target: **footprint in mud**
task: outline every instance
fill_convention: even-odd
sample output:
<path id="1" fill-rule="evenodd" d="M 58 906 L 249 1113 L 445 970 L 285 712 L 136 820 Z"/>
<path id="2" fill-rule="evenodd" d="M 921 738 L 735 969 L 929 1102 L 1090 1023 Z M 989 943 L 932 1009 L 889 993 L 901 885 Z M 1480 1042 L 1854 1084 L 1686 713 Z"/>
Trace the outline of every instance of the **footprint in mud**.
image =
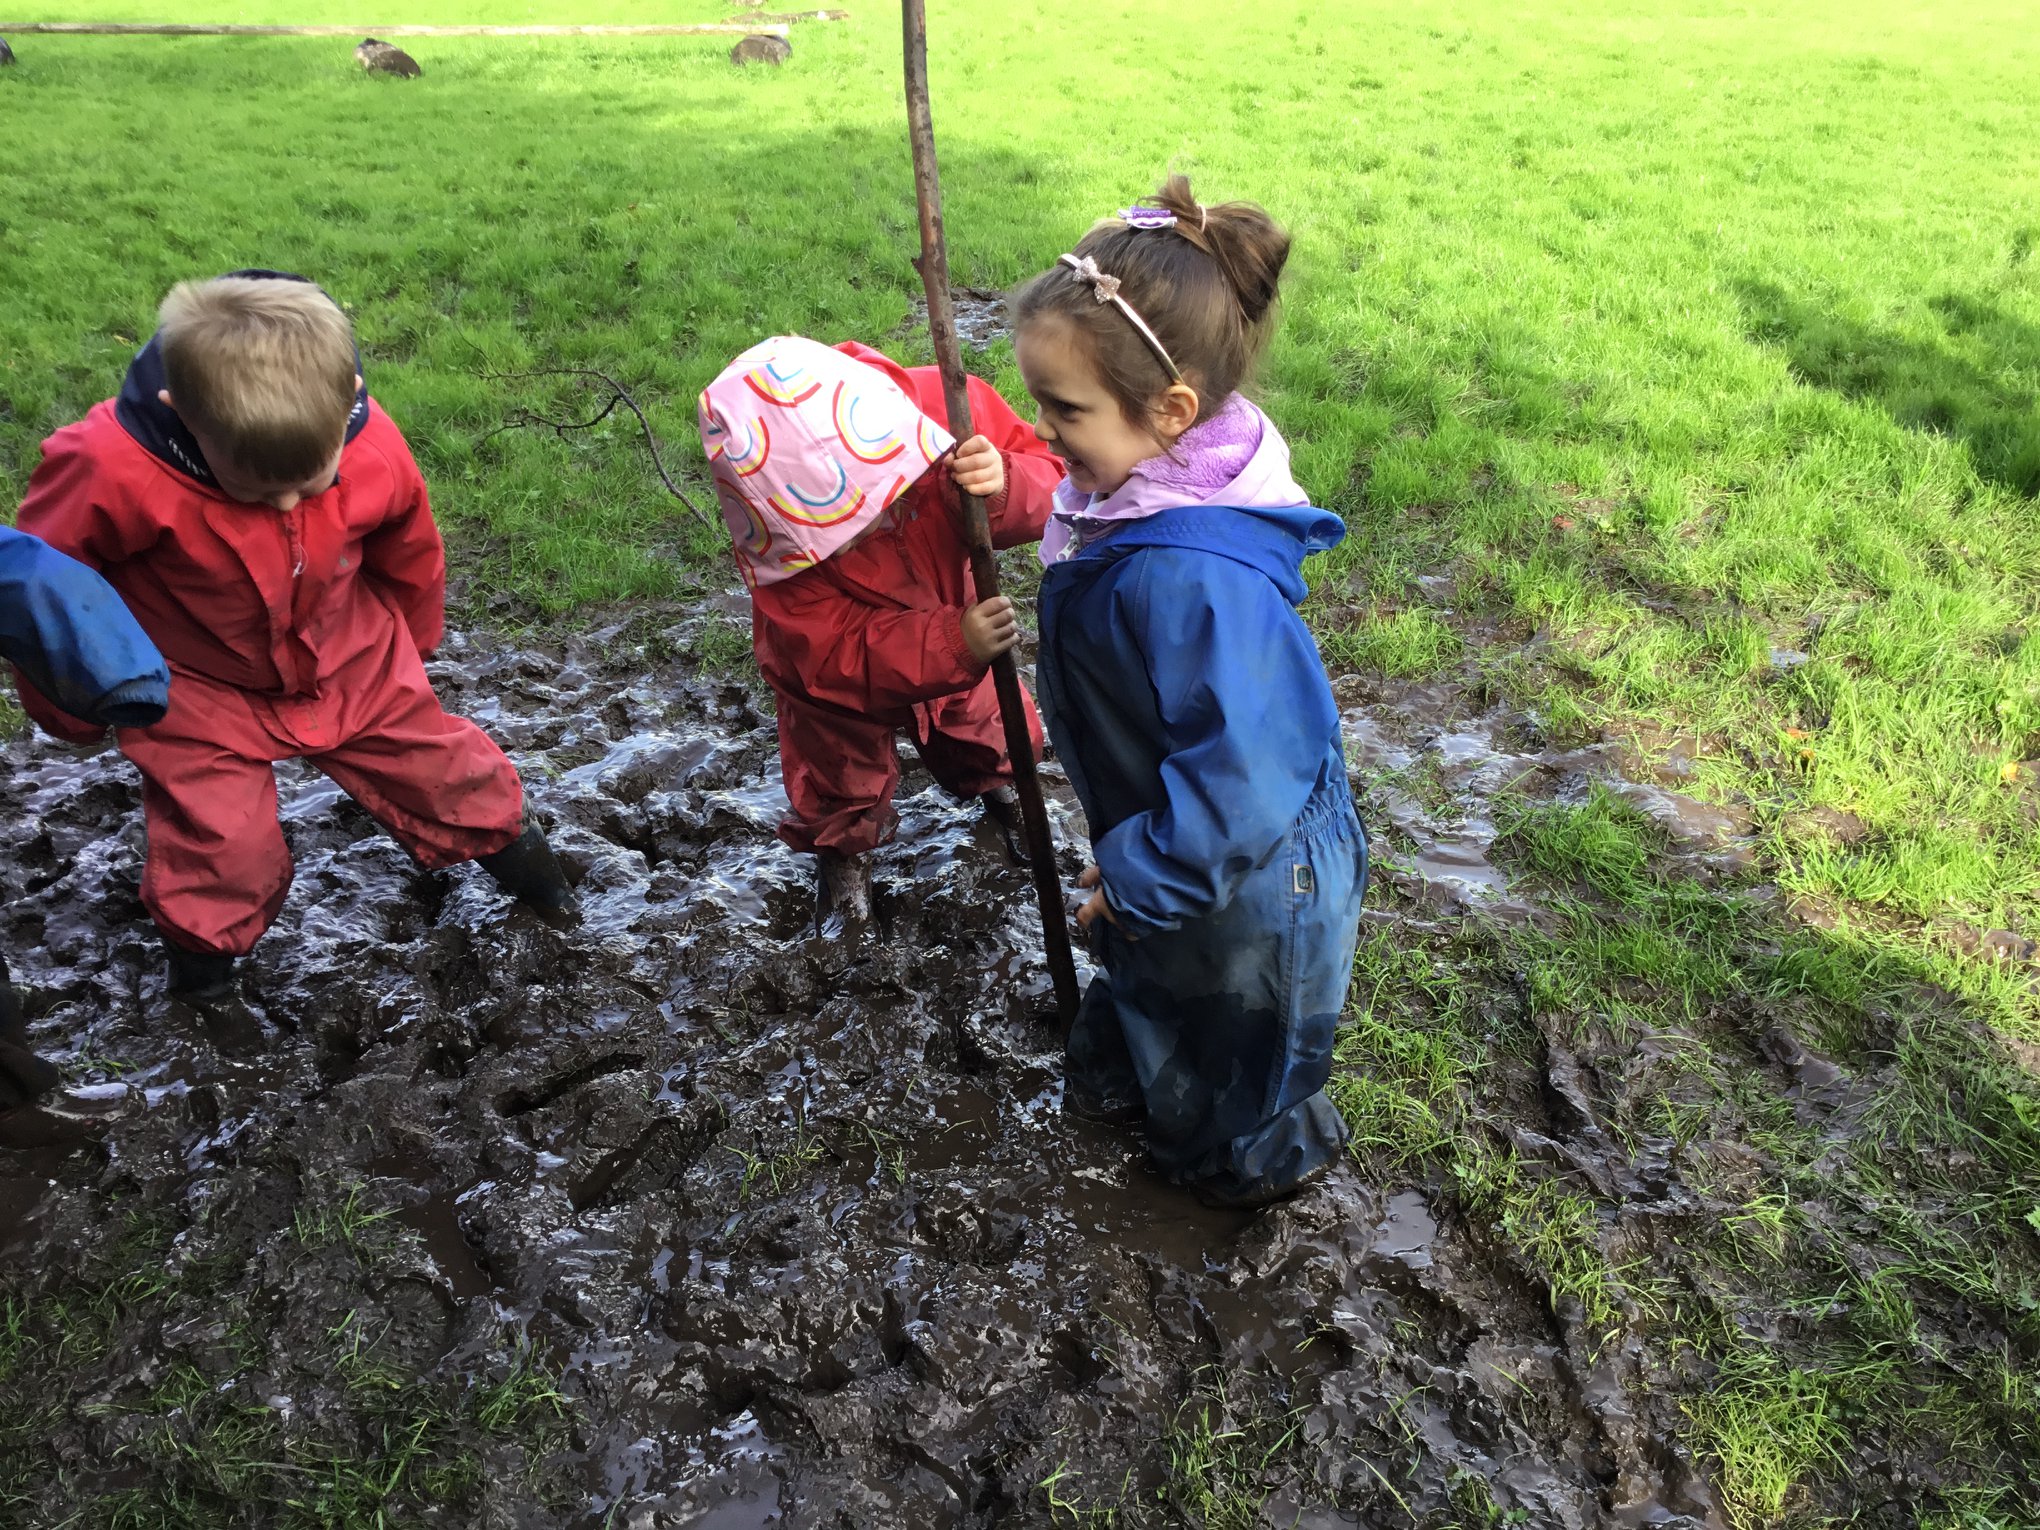
<path id="1" fill-rule="evenodd" d="M 1258 1216 L 1208 1211 L 1149 1173 L 1136 1140 L 1061 1115 L 1058 1037 L 1033 1017 L 1049 994 L 1030 882 L 967 810 L 910 769 L 899 794 L 900 835 L 878 860 L 889 935 L 849 951 L 812 933 L 813 868 L 773 838 L 783 804 L 772 725 L 750 693 L 657 656 L 687 651 L 694 617 L 650 634 L 637 623 L 534 647 L 455 637 L 431 668 L 444 697 L 506 743 L 579 886 L 581 927 L 559 933 L 519 914 L 478 871 L 422 874 L 311 773 L 285 772 L 280 795 L 299 875 L 250 983 L 276 1033 L 255 1065 L 238 1067 L 167 1010 L 134 897 L 140 843 L 133 773 L 113 754 L 80 759 L 35 739 L 6 744 L 0 815 L 30 828 L 0 848 L 0 940 L 52 1004 L 34 1034 L 83 1075 L 117 1074 L 142 1104 L 100 1157 L 35 1163 L 0 1190 L 0 1265 L 10 1282 L 60 1282 L 140 1208 L 171 1229 L 178 1266 L 224 1270 L 223 1300 L 250 1318 L 229 1344 L 191 1330 L 200 1372 L 293 1400 L 293 1419 L 349 1407 L 329 1383 L 337 1331 L 394 1373 L 450 1380 L 534 1365 L 557 1378 L 574 1426 L 540 1463 L 563 1488 L 551 1510 L 532 1507 L 521 1467 L 482 1474 L 476 1520 L 567 1525 L 943 1526 L 1046 1522 L 1045 1491 L 1098 1508 L 1153 1504 L 1175 1441 L 1223 1416 L 1272 1443 L 1263 1486 L 1280 1524 L 1402 1524 L 1452 1512 L 1469 1478 L 1536 1524 L 1699 1523 L 1705 1512 L 1678 1451 L 1593 1402 L 1621 1376 L 1575 1374 L 1576 1347 L 1535 1288 L 1412 1191 L 1384 1201 L 1346 1167 L 1301 1199 Z M 1585 759 L 1507 750 L 1473 724 L 1433 727 L 1379 710 L 1350 717 L 1355 773 L 1431 763 L 1477 804 L 1526 771 L 1590 771 Z M 1421 848 L 1396 876 L 1457 906 L 1506 913 L 1513 894 L 1485 858 L 1493 820 L 1482 810 L 1424 848 L 1437 816 L 1414 796 L 1401 824 Z M 69 1384 L 146 1424 L 133 1359 L 117 1344 Z M 1080 820 L 1049 766 L 1068 873 Z"/>

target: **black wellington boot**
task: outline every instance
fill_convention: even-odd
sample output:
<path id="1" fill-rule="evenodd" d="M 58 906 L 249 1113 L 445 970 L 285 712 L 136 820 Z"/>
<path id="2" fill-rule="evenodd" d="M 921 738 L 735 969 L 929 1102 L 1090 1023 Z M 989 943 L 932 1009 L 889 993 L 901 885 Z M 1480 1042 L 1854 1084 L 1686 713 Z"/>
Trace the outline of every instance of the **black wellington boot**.
<path id="1" fill-rule="evenodd" d="M 238 997 L 236 978 L 236 958 L 230 955 L 192 952 L 165 940 L 164 947 L 168 961 L 168 991 L 171 996 L 196 1006 L 219 1005 Z"/>
<path id="2" fill-rule="evenodd" d="M 574 892 L 540 825 L 528 820 L 518 837 L 502 850 L 478 858 L 478 864 L 487 871 L 503 890 L 550 925 L 560 929 L 574 923 Z"/>
<path id="3" fill-rule="evenodd" d="M 166 939 L 163 943 L 168 960 L 168 998 L 198 1016 L 205 1033 L 225 1057 L 251 1057 L 262 1051 L 266 1044 L 261 1021 L 243 999 L 237 975 L 237 958 L 231 955 L 191 952 Z"/>
<path id="4" fill-rule="evenodd" d="M 1276 1205 L 1298 1197 L 1327 1178 L 1335 1165 L 1327 1162 L 1318 1164 L 1293 1181 L 1277 1186 L 1260 1185 L 1249 1189 L 1211 1184 L 1198 1184 L 1191 1187 L 1203 1205 L 1217 1209 L 1256 1210 Z"/>
<path id="5" fill-rule="evenodd" d="M 873 917 L 872 859 L 868 853 L 847 856 L 822 850 L 818 855 L 820 873 L 816 913 L 818 929 L 827 924 L 832 914 L 841 916 L 845 935 L 861 931 L 870 925 Z"/>
<path id="6" fill-rule="evenodd" d="M 10 984 L 5 964 L 0 962 L 0 1112 L 30 1104 L 55 1088 L 60 1080 L 59 1070 L 51 1063 L 30 1050 L 25 1020 L 19 996 Z"/>
<path id="7" fill-rule="evenodd" d="M 1145 1120 L 1147 1113 L 1146 1101 L 1136 1093 L 1100 1093 L 1072 1079 L 1065 1078 L 1062 1107 L 1065 1114 L 1098 1124 L 1122 1127 L 1136 1125 Z"/>
<path id="8" fill-rule="evenodd" d="M 101 1138 L 113 1123 L 116 1115 L 102 1108 L 97 1114 L 70 1109 L 63 1096 L 57 1096 L 58 1103 L 36 1103 L 0 1112 L 0 1148 L 27 1151 L 54 1148 L 69 1148 Z"/>
<path id="9" fill-rule="evenodd" d="M 1000 786 L 978 797 L 984 817 L 999 832 L 1011 861 L 1018 865 L 1030 865 L 1032 859 L 1027 847 L 1024 817 L 1016 791 L 1012 786 Z"/>
<path id="10" fill-rule="evenodd" d="M 56 1066 L 29 1049 L 25 1018 L 18 994 L 8 981 L 5 963 L 0 961 L 0 1149 L 31 1149 L 71 1146 L 102 1134 L 109 1121 L 104 1107 L 72 1101 L 55 1092 L 61 1077 Z"/>

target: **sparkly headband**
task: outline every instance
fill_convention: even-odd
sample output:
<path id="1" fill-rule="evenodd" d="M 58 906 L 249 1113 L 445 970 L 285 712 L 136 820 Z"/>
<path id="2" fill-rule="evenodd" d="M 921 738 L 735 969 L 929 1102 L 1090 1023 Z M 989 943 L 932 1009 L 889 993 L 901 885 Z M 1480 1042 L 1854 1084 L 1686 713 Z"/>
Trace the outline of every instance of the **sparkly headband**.
<path id="1" fill-rule="evenodd" d="M 1176 228 L 1179 222 L 1177 215 L 1164 208 L 1137 205 L 1119 210 L 1118 217 L 1131 228 L 1138 231 L 1156 231 Z M 1208 209 L 1200 201 L 1197 205 L 1200 217 L 1199 228 L 1200 234 L 1208 229 Z"/>
<path id="2" fill-rule="evenodd" d="M 1093 257 L 1064 253 L 1058 260 L 1077 273 L 1078 278 L 1090 284 L 1096 302 L 1114 304 L 1141 336 L 1168 372 L 1174 382 L 1182 382 L 1182 374 L 1152 330 L 1127 300 L 1119 295 L 1120 279 L 1102 271 Z"/>

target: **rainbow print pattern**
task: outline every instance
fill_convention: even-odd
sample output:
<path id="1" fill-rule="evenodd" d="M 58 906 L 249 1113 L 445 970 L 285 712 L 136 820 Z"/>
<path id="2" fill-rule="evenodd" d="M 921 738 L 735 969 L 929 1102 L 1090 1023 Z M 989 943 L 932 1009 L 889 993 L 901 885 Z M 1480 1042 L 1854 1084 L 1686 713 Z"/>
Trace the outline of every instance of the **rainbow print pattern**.
<path id="1" fill-rule="evenodd" d="M 786 408 L 796 407 L 821 391 L 821 383 L 804 367 L 797 365 L 782 365 L 776 361 L 769 361 L 745 374 L 746 385 L 768 404 Z"/>
<path id="2" fill-rule="evenodd" d="M 767 506 L 784 519 L 804 526 L 821 527 L 836 525 L 860 512 L 869 500 L 863 488 L 852 484 L 844 467 L 838 462 L 835 466 L 837 478 L 835 486 L 818 496 L 811 496 L 792 482 L 785 483 L 781 491 L 767 496 Z"/>
<path id="3" fill-rule="evenodd" d="M 859 462 L 876 465 L 888 462 L 907 450 L 907 443 L 895 429 L 891 428 L 892 420 L 876 435 L 867 436 L 858 429 L 856 416 L 859 403 L 864 402 L 867 416 L 877 413 L 845 382 L 838 382 L 832 401 L 832 414 L 836 432 L 846 451 Z"/>
<path id="4" fill-rule="evenodd" d="M 764 341 L 735 359 L 700 396 L 697 410 L 702 442 L 741 571 L 752 587 L 791 577 L 831 557 L 871 527 L 955 443 L 885 372 L 801 336 Z"/>

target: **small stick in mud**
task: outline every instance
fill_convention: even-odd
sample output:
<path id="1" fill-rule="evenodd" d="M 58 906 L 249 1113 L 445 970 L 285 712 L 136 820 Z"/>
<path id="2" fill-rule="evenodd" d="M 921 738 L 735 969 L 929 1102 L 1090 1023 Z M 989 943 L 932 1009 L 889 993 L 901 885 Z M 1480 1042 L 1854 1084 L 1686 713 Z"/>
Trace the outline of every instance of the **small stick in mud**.
<path id="1" fill-rule="evenodd" d="M 622 404 L 636 419 L 657 473 L 666 491 L 712 531 L 721 523 L 706 512 L 683 491 L 668 472 L 656 437 L 642 409 L 628 390 L 607 374 L 593 369 L 551 368 L 515 372 L 500 372 L 484 369 L 479 375 L 488 380 L 505 381 L 552 377 L 570 377 L 597 382 L 610 389 L 610 399 L 597 414 L 584 421 L 557 420 L 532 410 L 518 409 L 503 423 L 483 436 L 478 444 L 508 431 L 527 428 L 549 428 L 562 439 L 569 432 L 592 429 Z"/>
<path id="2" fill-rule="evenodd" d="M 961 441 L 972 435 L 971 413 L 952 304 L 927 72 L 925 0 L 905 0 L 903 7 L 905 83 L 922 248 L 917 264 L 926 289 L 930 332 L 943 382 L 949 431 Z M 1047 960 L 1065 1033 L 1075 1017 L 1079 998 L 1062 888 L 1055 867 L 1052 842 L 1015 661 L 1010 650 L 995 657 L 992 668 L 1041 913 Z M 978 496 L 960 492 L 961 514 L 977 598 L 984 601 L 1001 593 L 987 514 Z"/>

